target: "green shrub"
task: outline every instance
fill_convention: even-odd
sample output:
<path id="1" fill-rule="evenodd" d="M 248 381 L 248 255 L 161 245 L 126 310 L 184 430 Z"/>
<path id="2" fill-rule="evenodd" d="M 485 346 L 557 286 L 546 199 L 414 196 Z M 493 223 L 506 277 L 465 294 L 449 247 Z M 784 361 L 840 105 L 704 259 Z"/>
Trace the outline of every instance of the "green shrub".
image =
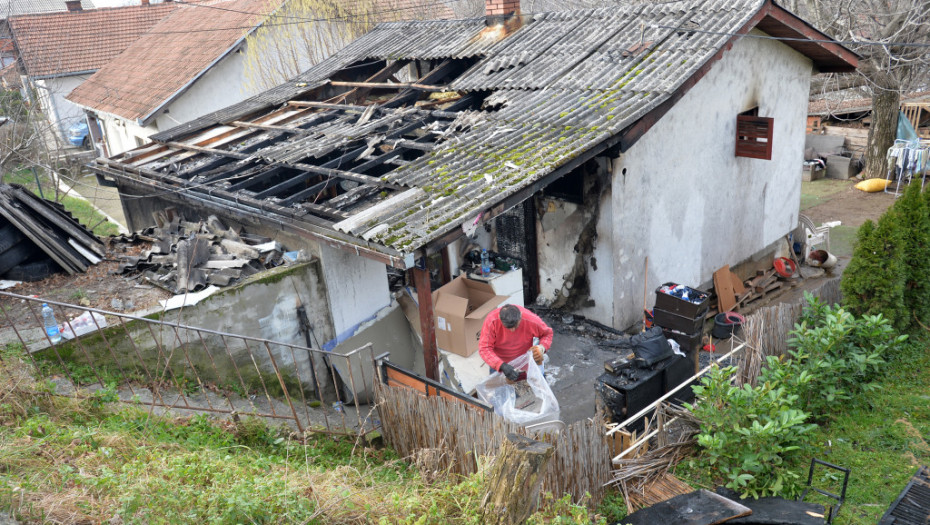
<path id="1" fill-rule="evenodd" d="M 900 351 L 907 336 L 896 336 L 889 322 L 880 315 L 868 315 L 858 318 L 843 308 L 825 305 L 807 292 L 808 303 L 799 322 L 791 333 L 789 357 L 769 356 L 757 380 L 757 387 L 731 385 L 734 368 L 714 368 L 694 390 L 699 402 L 688 407 L 701 422 L 698 444 L 703 452 L 693 464 L 723 478 L 726 486 L 746 496 L 760 497 L 774 495 L 795 496 L 800 488 L 801 474 L 788 466 L 803 464 L 800 458 L 806 456 L 811 432 L 818 427 L 810 421 L 824 420 L 844 403 L 855 402 L 864 396 L 857 395 L 875 388 L 874 381 L 882 370 L 886 358 Z"/>
<path id="2" fill-rule="evenodd" d="M 745 497 L 762 497 L 776 495 L 796 495 L 800 486 L 800 475 L 787 467 L 790 457 L 802 454 L 808 443 L 808 437 L 816 425 L 807 423 L 809 414 L 797 408 L 799 398 L 785 385 L 770 381 L 760 381 L 755 388 L 747 384 L 740 388 L 732 385 L 730 379 L 735 369 L 714 367 L 694 390 L 700 402 L 689 407 L 701 421 L 701 431 L 697 439 L 703 453 L 695 460 L 699 468 L 709 469 L 726 479 L 725 486 L 739 492 Z M 780 368 L 784 366 L 776 357 L 769 357 L 769 367 Z"/>
<path id="3" fill-rule="evenodd" d="M 901 230 L 896 224 L 897 218 L 893 211 L 888 211 L 880 218 L 877 225 L 868 220 L 859 229 L 852 259 L 843 273 L 841 284 L 845 307 L 857 315 L 880 314 L 892 323 L 895 328 L 902 331 L 909 324 L 910 312 L 904 300 L 904 293 L 907 277 L 907 272 L 904 260 L 904 242 Z"/>
<path id="4" fill-rule="evenodd" d="M 875 389 L 874 381 L 886 362 L 886 358 L 900 348 L 907 336 L 896 336 L 890 322 L 879 315 L 867 315 L 857 318 L 843 308 L 824 305 L 810 294 L 805 293 L 808 303 L 800 322 L 791 333 L 788 367 L 793 371 L 793 376 L 776 378 L 798 394 L 803 408 L 815 415 L 815 419 L 823 419 L 841 402 L 855 402 L 860 398 L 858 394 Z M 775 381 L 774 370 L 764 370 L 762 376 Z M 803 381 L 797 380 L 802 374 L 811 379 Z"/>
<path id="5" fill-rule="evenodd" d="M 895 202 L 893 209 L 896 217 L 896 223 L 902 231 L 905 275 L 904 280 L 904 303 L 910 312 L 907 324 L 912 329 L 919 328 L 917 321 L 926 325 L 930 319 L 930 207 L 921 194 L 920 185 L 915 183 L 908 186 L 903 196 Z"/>

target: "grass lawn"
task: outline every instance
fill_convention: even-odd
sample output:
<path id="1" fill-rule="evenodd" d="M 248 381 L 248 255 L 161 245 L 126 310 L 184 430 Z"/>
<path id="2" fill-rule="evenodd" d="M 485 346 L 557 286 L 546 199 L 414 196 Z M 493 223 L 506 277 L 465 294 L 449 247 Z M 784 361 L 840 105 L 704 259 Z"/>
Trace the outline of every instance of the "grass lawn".
<path id="1" fill-rule="evenodd" d="M 802 182 L 800 211 L 803 211 L 823 203 L 829 200 L 830 196 L 843 191 L 848 187 L 850 181 L 846 180 L 824 179 L 810 182 Z"/>
<path id="2" fill-rule="evenodd" d="M 97 211 L 95 207 L 84 199 L 57 193 L 58 200 L 81 224 L 89 228 L 94 234 L 105 237 L 119 234 L 119 229 L 117 225 L 108 221 L 104 215 Z M 41 184 L 41 192 L 32 171 L 27 169 L 21 169 L 14 172 L 3 174 L 2 179 L 3 183 L 23 185 L 37 195 L 41 195 L 48 199 L 56 199 L 56 191 L 48 177 L 40 173 L 38 178 Z"/>
<path id="3" fill-rule="evenodd" d="M 930 353 L 927 348 L 930 338 L 922 337 L 909 344 L 907 353 L 890 365 L 881 389 L 845 410 L 834 415 L 829 425 L 818 429 L 814 441 L 817 445 L 814 457 L 851 469 L 846 501 L 834 523 L 841 524 L 875 524 L 893 502 L 920 465 L 930 464 L 930 447 L 925 439 L 930 432 Z M 822 477 L 814 480 L 824 489 L 829 480 Z M 833 480 L 833 491 L 839 493 L 837 482 Z"/>
<path id="4" fill-rule="evenodd" d="M 861 396 L 832 415 L 814 433 L 811 447 L 799 461 L 790 464 L 790 469 L 806 482 L 811 458 L 816 458 L 851 470 L 845 502 L 833 523 L 840 525 L 875 524 L 902 490 L 920 465 L 930 464 L 930 447 L 924 437 L 930 434 L 930 336 L 921 334 L 908 343 L 903 354 L 887 366 L 887 373 L 877 391 Z M 686 460 L 675 469 L 676 475 L 693 486 L 712 490 L 724 482 L 720 479 L 713 479 L 709 472 L 697 469 Z M 818 465 L 812 485 L 837 494 L 841 492 L 842 473 Z M 812 491 L 804 500 L 830 506 L 836 502 Z"/>
<path id="5" fill-rule="evenodd" d="M 139 408 L 122 408 L 113 389 L 104 389 L 83 400 L 48 395 L 55 384 L 31 379 L 32 367 L 24 362 L 21 345 L 0 347 L 0 514 L 11 510 L 14 517 L 29 523 L 111 523 L 138 524 L 207 523 L 211 524 L 280 523 L 468 524 L 481 525 L 480 505 L 484 487 L 484 475 L 423 477 L 414 462 L 403 461 L 391 449 L 349 438 L 321 434 L 298 435 L 287 427 L 271 427 L 259 419 L 245 418 L 237 422 L 221 421 L 202 415 L 190 417 L 162 417 Z M 571 504 L 568 499 L 543 495 L 540 509 L 526 523 L 605 524 L 585 508 Z M 621 507 L 616 496 L 605 503 L 609 513 Z"/>
<path id="6" fill-rule="evenodd" d="M 852 254 L 858 228 L 853 226 L 840 225 L 831 229 L 830 234 L 830 252 L 837 256 L 851 256 Z"/>

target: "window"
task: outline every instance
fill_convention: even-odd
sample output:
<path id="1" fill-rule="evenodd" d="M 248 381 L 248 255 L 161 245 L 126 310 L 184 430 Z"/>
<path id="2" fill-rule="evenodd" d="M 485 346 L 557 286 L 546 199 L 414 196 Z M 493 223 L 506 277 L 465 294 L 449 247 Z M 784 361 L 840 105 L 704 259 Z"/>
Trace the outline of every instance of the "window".
<path id="1" fill-rule="evenodd" d="M 772 148 L 773 118 L 758 116 L 758 107 L 737 116 L 736 139 L 735 156 L 771 160 Z"/>

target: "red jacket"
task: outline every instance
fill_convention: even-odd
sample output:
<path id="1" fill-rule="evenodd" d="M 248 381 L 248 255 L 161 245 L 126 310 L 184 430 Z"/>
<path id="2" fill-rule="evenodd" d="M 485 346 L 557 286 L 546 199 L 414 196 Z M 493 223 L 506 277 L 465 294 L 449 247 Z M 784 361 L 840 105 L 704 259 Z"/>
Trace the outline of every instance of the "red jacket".
<path id="1" fill-rule="evenodd" d="M 479 351 L 482 358 L 492 369 L 497 370 L 503 363 L 508 362 L 525 353 L 533 346 L 533 337 L 539 337 L 539 343 L 547 350 L 551 347 L 553 336 L 553 330 L 535 314 L 525 308 L 517 306 L 521 312 L 521 321 L 513 332 L 502 325 L 499 318 L 500 308 L 494 310 L 487 315 L 483 324 L 479 341 Z"/>

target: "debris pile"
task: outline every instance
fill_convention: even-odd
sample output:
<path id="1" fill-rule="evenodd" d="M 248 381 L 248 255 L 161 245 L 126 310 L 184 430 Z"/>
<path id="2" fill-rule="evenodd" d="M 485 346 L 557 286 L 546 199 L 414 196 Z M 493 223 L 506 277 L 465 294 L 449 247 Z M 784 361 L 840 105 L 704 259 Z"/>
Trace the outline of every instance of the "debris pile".
<path id="1" fill-rule="evenodd" d="M 133 238 L 150 241 L 153 248 L 139 256 L 122 257 L 117 274 L 138 275 L 149 283 L 176 294 L 198 291 L 209 285 L 227 286 L 262 270 L 298 260 L 298 254 L 286 251 L 279 243 L 268 238 L 228 228 L 214 215 L 201 222 L 187 222 L 177 215 L 167 221 L 161 221 L 159 226 L 145 229 Z"/>
<path id="2" fill-rule="evenodd" d="M 104 253 L 101 241 L 91 232 L 83 226 L 59 204 L 39 197 L 20 185 L 0 184 L 0 276 L 6 279 L 25 281 L 36 281 L 63 270 L 70 274 L 83 273 L 91 266 L 101 261 Z"/>

